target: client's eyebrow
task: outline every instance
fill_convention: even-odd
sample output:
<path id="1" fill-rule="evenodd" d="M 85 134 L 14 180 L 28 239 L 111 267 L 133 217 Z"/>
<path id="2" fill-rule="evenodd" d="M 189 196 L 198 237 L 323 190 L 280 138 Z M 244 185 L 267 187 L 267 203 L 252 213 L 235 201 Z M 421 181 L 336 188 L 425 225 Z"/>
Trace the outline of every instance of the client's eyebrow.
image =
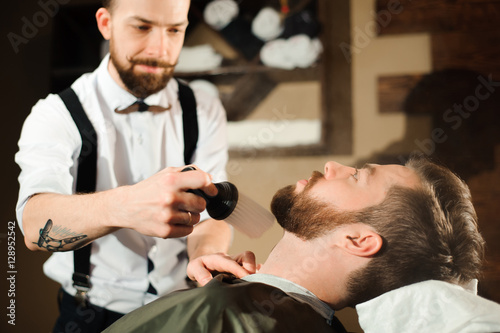
<path id="1" fill-rule="evenodd" d="M 369 183 L 369 179 L 375 174 L 376 169 L 374 165 L 372 164 L 367 163 L 361 168 L 364 170 L 366 170 L 366 183 Z"/>

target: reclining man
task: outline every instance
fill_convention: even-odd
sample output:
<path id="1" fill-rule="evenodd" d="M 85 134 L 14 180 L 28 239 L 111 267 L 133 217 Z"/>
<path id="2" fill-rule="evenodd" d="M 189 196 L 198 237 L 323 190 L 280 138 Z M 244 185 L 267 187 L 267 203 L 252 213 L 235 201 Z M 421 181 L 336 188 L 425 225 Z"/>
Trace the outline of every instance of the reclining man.
<path id="1" fill-rule="evenodd" d="M 477 228 L 477 219 L 467 186 L 450 171 L 421 157 L 414 157 L 405 166 L 369 164 L 359 170 L 331 162 L 326 163 L 324 174 L 314 171 L 310 180 L 302 180 L 277 192 L 271 203 L 272 212 L 286 232 L 257 274 L 247 275 L 246 271 L 252 271 L 252 259 L 241 260 L 243 268 L 223 255 L 202 257 L 190 264 L 187 274 L 200 276 L 200 271 L 229 271 L 241 279 L 219 275 L 202 288 L 173 293 L 131 313 L 114 324 L 107 332 L 161 331 L 192 332 L 342 332 L 344 327 L 333 317 L 334 310 L 356 306 L 362 328 L 367 332 L 470 332 L 500 332 L 500 306 L 463 289 L 479 276 L 485 244 Z"/>

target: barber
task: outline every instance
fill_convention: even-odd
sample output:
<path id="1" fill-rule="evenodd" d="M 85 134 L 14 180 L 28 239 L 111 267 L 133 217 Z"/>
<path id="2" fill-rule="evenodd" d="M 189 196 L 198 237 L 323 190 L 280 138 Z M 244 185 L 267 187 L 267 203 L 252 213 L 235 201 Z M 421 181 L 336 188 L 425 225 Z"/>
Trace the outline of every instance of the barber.
<path id="1" fill-rule="evenodd" d="M 60 313 L 53 332 L 66 331 L 68 324 L 82 332 L 98 332 L 123 315 L 171 291 L 187 287 L 186 268 L 188 261 L 207 254 L 228 251 L 232 231 L 225 222 L 212 220 L 205 214 L 205 200 L 185 190 L 200 189 L 213 196 L 217 191 L 212 182 L 224 180 L 227 160 L 226 116 L 220 101 L 194 90 L 171 78 L 183 44 L 188 21 L 189 0 L 106 0 L 96 14 L 98 28 L 105 39 L 109 40 L 110 52 L 94 72 L 83 75 L 72 84 L 73 102 L 69 104 L 63 95 L 51 94 L 34 106 L 23 127 L 16 160 L 21 169 L 17 216 L 29 250 L 54 252 L 44 265 L 45 274 L 62 285 L 59 297 Z M 74 254 L 82 249 L 91 249 L 87 265 L 88 273 L 76 274 Z M 185 123 L 186 105 L 194 108 L 195 124 L 193 151 L 186 152 L 186 141 L 192 140 L 189 134 L 193 127 Z M 94 171 L 85 174 L 82 159 L 88 152 L 95 152 Z M 82 126 L 74 112 L 77 103 L 91 127 Z M 197 171 L 180 172 L 185 164 L 195 164 Z M 90 137 L 96 139 L 87 141 L 90 128 L 95 132 Z M 88 149 L 92 142 L 96 147 Z"/>

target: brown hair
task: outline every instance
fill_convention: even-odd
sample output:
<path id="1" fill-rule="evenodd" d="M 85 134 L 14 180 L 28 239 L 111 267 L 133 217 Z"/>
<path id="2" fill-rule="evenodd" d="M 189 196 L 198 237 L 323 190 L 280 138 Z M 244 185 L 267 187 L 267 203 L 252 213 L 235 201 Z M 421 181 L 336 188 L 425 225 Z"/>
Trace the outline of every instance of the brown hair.
<path id="1" fill-rule="evenodd" d="M 106 8 L 110 13 L 114 7 L 115 5 L 116 7 L 116 0 L 102 0 L 102 7 Z"/>
<path id="2" fill-rule="evenodd" d="M 484 241 L 478 230 L 476 213 L 472 204 L 470 192 L 466 184 L 448 169 L 431 162 L 422 155 L 412 157 L 406 165 L 415 171 L 422 181 L 422 186 L 418 188 L 392 187 L 381 204 L 364 209 L 356 213 L 356 221 L 372 226 L 382 236 L 384 244 L 381 250 L 366 267 L 353 273 L 350 278 L 348 284 L 350 306 L 369 300 L 391 290 L 407 285 L 431 279 L 457 283 L 463 283 L 479 277 L 484 253 Z"/>

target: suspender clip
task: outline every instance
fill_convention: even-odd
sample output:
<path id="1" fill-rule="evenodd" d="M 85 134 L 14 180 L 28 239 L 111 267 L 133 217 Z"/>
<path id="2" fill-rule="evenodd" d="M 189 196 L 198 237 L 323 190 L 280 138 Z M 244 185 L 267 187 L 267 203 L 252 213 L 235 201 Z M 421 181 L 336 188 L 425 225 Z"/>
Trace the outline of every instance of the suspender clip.
<path id="1" fill-rule="evenodd" d="M 87 307 L 88 299 L 87 293 L 91 288 L 90 279 L 89 275 L 84 274 L 80 273 L 74 273 L 73 276 L 73 286 L 77 291 L 75 296 L 75 300 L 78 304 L 80 307 L 85 308 Z"/>

